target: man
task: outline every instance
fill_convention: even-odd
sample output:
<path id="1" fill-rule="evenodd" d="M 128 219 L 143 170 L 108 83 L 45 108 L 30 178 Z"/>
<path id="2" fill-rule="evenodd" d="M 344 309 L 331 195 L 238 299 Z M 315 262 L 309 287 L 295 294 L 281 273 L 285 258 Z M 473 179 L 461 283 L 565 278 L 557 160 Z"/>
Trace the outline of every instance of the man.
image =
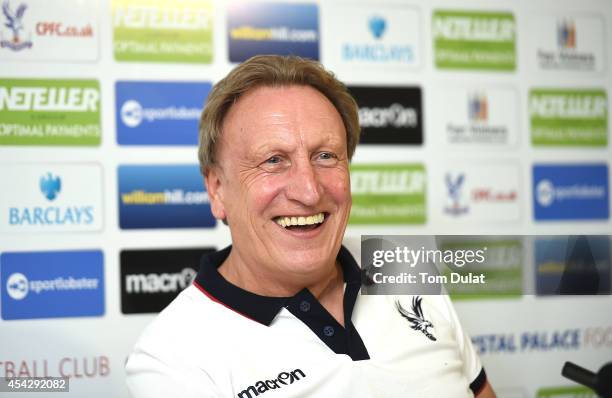
<path id="1" fill-rule="evenodd" d="M 361 273 L 352 255 L 341 245 L 351 207 L 349 162 L 359 138 L 357 106 L 342 84 L 315 62 L 293 57 L 257 56 L 240 65 L 213 88 L 201 119 L 199 156 L 214 216 L 230 226 L 232 246 L 204 258 L 196 280 L 145 331 L 127 362 L 128 385 L 134 397 L 226 397 L 251 398 L 265 394 L 272 397 L 395 397 L 494 396 L 480 363 L 446 296 L 409 297 L 359 296 Z M 417 311 L 435 328 L 423 331 L 414 329 L 405 317 Z"/>

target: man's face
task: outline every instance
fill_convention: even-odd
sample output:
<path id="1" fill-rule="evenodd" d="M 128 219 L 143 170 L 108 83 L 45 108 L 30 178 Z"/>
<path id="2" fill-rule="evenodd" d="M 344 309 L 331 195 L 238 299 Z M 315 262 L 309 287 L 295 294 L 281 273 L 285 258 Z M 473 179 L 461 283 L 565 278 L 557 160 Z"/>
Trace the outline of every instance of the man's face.
<path id="1" fill-rule="evenodd" d="M 256 267 L 263 277 L 304 278 L 305 281 L 328 272 L 335 262 L 349 216 L 351 204 L 346 132 L 340 115 L 328 99 L 314 88 L 303 86 L 260 87 L 242 96 L 230 109 L 224 121 L 222 134 L 217 151 L 217 163 L 208 174 L 206 179 L 214 215 L 218 218 L 226 218 L 230 228 L 234 247 L 242 261 Z"/>

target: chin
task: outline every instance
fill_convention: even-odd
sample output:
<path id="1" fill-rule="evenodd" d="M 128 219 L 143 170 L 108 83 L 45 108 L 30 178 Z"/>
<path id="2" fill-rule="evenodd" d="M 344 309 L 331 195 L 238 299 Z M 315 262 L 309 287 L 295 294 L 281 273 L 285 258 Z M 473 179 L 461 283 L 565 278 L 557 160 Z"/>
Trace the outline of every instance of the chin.
<path id="1" fill-rule="evenodd" d="M 284 262 L 279 264 L 284 264 L 284 267 L 289 269 L 293 272 L 307 274 L 312 272 L 321 271 L 327 267 L 334 266 L 337 253 L 322 255 L 320 246 L 316 249 L 296 250 L 288 250 L 284 256 Z"/>

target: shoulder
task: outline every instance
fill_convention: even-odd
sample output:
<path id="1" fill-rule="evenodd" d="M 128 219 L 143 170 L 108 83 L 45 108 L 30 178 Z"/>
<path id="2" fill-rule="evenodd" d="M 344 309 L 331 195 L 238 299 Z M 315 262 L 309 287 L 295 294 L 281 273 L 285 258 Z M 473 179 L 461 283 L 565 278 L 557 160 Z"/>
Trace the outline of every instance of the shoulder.
<path id="1" fill-rule="evenodd" d="M 163 361 L 187 363 L 200 363 L 204 358 L 198 357 L 198 351 L 212 353 L 219 348 L 219 338 L 223 333 L 223 324 L 231 321 L 226 309 L 206 296 L 193 285 L 188 287 L 145 328 L 134 346 L 133 355 L 138 353 L 157 358 Z M 197 351 L 193 347 L 198 347 Z"/>

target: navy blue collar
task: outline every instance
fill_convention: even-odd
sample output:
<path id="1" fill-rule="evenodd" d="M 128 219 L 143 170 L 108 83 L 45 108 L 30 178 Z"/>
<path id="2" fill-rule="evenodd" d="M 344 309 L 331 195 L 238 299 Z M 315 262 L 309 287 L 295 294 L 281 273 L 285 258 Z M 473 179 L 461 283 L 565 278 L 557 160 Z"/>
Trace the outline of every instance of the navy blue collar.
<path id="1" fill-rule="evenodd" d="M 199 271 L 193 283 L 209 297 L 238 313 L 262 324 L 269 326 L 283 307 L 290 307 L 299 298 L 303 298 L 305 293 L 311 294 L 308 289 L 304 289 L 292 297 L 274 297 L 262 296 L 243 289 L 230 283 L 217 270 L 230 254 L 232 247 L 231 245 L 221 250 L 213 253 L 208 253 L 202 256 Z M 342 268 L 344 280 L 347 284 L 344 296 L 344 305 L 345 319 L 351 319 L 352 312 L 361 283 L 361 276 L 360 269 L 353 257 L 345 247 L 341 246 L 337 258 Z"/>

